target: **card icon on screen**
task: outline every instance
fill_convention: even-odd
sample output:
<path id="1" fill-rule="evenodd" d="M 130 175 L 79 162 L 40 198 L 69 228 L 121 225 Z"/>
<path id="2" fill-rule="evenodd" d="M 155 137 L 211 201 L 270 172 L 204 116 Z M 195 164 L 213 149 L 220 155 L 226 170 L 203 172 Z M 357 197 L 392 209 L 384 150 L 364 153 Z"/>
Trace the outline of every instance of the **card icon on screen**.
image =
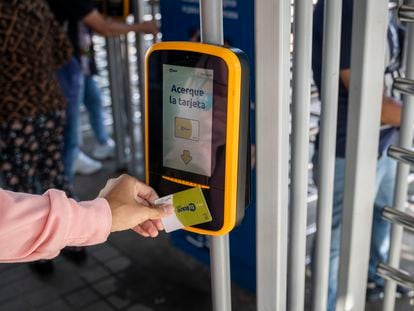
<path id="1" fill-rule="evenodd" d="M 196 141 L 200 140 L 199 139 L 199 121 L 197 120 L 186 119 L 186 118 L 175 117 L 175 137 L 185 139 Z"/>

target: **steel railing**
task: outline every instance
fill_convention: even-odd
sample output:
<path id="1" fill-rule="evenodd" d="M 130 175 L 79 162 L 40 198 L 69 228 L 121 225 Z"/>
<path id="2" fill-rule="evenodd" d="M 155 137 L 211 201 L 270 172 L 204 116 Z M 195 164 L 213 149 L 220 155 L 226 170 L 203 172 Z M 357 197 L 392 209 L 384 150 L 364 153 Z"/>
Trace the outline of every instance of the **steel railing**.
<path id="1" fill-rule="evenodd" d="M 401 125 L 399 142 L 398 146 L 391 146 L 388 151 L 388 155 L 398 161 L 396 184 L 395 194 L 393 208 L 386 207 L 383 212 L 383 217 L 392 223 L 391 245 L 388 263 L 380 263 L 377 270 L 379 275 L 387 279 L 383 308 L 384 311 L 391 311 L 395 309 L 395 295 L 397 283 L 403 286 L 414 289 L 414 277 L 399 268 L 402 244 L 403 228 L 413 230 L 414 226 L 414 217 L 404 212 L 407 202 L 408 185 L 407 180 L 409 173 L 410 165 L 414 165 L 414 154 L 411 150 L 413 142 L 414 106 L 414 65 L 414 0 L 409 0 L 406 4 L 402 5 L 398 8 L 398 16 L 401 22 L 407 22 L 407 35 L 406 33 L 407 44 L 405 52 L 407 55 L 406 74 L 406 78 L 397 78 L 394 83 L 394 88 L 404 94 L 403 106 L 401 116 Z"/>

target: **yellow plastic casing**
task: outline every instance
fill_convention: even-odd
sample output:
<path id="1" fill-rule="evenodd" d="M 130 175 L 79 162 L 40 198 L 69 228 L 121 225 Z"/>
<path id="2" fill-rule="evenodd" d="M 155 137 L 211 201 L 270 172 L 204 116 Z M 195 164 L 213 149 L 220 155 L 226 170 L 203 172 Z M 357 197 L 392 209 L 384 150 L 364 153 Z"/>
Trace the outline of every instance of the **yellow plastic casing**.
<path id="1" fill-rule="evenodd" d="M 124 0 L 124 14 L 123 18 L 129 17 L 127 16 L 131 14 L 130 9 L 130 1 L 128 0 Z"/>
<path id="2" fill-rule="evenodd" d="M 148 120 L 148 60 L 150 56 L 154 51 L 163 50 L 188 51 L 201 53 L 219 57 L 226 63 L 228 70 L 227 120 L 226 135 L 225 179 L 224 202 L 224 215 L 222 228 L 217 231 L 214 231 L 192 227 L 186 227 L 185 230 L 201 234 L 217 236 L 226 234 L 232 230 L 236 225 L 237 207 L 238 160 L 240 111 L 241 81 L 242 68 L 239 58 L 230 49 L 218 46 L 200 43 L 190 42 L 160 42 L 151 46 L 146 55 L 145 70 L 145 142 L 146 182 L 149 183 L 149 161 L 148 157 L 149 153 Z M 190 182 L 184 180 L 176 183 L 186 184 Z"/>

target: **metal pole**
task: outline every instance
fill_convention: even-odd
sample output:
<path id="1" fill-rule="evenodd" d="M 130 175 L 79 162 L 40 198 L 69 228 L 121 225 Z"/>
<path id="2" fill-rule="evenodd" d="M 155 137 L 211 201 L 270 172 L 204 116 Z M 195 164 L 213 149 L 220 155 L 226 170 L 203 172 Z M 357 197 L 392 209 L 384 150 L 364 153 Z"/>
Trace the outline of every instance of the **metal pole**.
<path id="1" fill-rule="evenodd" d="M 342 8 L 342 0 L 330 0 L 324 2 L 324 24 L 323 47 L 322 83 L 321 92 L 320 150 L 318 162 L 319 166 L 317 223 L 313 278 L 313 311 L 326 310 L 327 304 L 331 234 L 335 159 L 337 116 L 338 90 L 340 55 Z"/>
<path id="2" fill-rule="evenodd" d="M 395 224 L 401 225 L 402 226 L 406 229 L 414 232 L 414 216 L 411 215 L 397 209 L 388 207 L 385 207 L 382 213 L 382 217 L 387 220 Z"/>
<path id="3" fill-rule="evenodd" d="M 116 53 L 119 53 L 116 48 L 116 38 L 107 38 L 106 40 L 108 63 L 109 83 L 110 85 L 111 103 L 113 118 L 114 136 L 116 143 L 116 151 L 117 169 L 121 168 L 125 162 L 125 146 L 123 129 L 122 114 L 120 110 L 121 101 L 120 98 L 120 88 L 119 88 L 117 68 L 118 68 Z"/>
<path id="4" fill-rule="evenodd" d="M 287 263 L 288 221 L 288 186 L 289 148 L 289 111 L 290 89 L 290 30 L 291 8 L 290 1 L 261 0 L 255 2 L 255 41 L 256 75 L 256 123 L 257 151 L 257 218 L 256 222 L 257 258 L 257 310 L 266 311 L 286 311 Z"/>
<path id="5" fill-rule="evenodd" d="M 210 255 L 211 265 L 211 279 L 212 291 L 213 311 L 231 311 L 231 292 L 230 269 L 229 235 L 227 234 L 223 236 L 211 237 Z"/>
<path id="6" fill-rule="evenodd" d="M 150 8 L 151 14 L 155 20 L 155 2 L 157 1 L 153 0 L 150 0 Z"/>
<path id="7" fill-rule="evenodd" d="M 145 125 L 143 119 L 145 115 L 144 95 L 145 93 L 145 68 L 144 63 L 145 57 L 145 53 L 142 47 L 143 46 L 142 41 L 143 39 L 141 35 L 135 33 L 135 42 L 137 62 L 137 66 L 139 93 L 140 94 L 139 109 L 141 115 L 139 123 L 141 136 L 141 144 L 140 149 L 142 156 L 142 163 L 146 163 L 145 154 L 146 153 L 142 151 L 146 149 L 144 145 L 145 143 L 143 137 L 145 137 Z M 134 0 L 134 22 L 142 22 L 140 12 L 143 12 L 143 4 L 141 0 Z M 138 177 L 144 178 L 145 174 L 145 165 L 141 165 L 143 166 L 143 175 Z"/>
<path id="8" fill-rule="evenodd" d="M 414 110 L 414 94 L 406 94 L 404 97 L 404 104 L 402 110 L 402 116 L 399 143 L 399 146 L 408 149 L 412 148 L 413 138 Z M 408 189 L 407 179 L 408 178 L 410 166 L 402 162 L 398 163 L 396 182 L 396 187 L 394 199 L 394 207 L 398 210 L 404 210 L 406 204 Z M 396 225 L 392 226 L 391 240 L 390 255 L 388 264 L 392 267 L 399 268 L 403 231 L 403 227 Z M 406 78 L 414 80 L 414 23 L 407 23 L 407 43 L 406 54 L 407 52 Z M 389 280 L 386 283 L 383 311 L 389 311 L 394 310 L 395 302 L 396 282 Z M 414 4 L 413 0 L 408 3 Z"/>
<path id="9" fill-rule="evenodd" d="M 223 0 L 200 0 L 200 10 L 201 42 L 206 43 L 218 45 L 224 45 L 223 24 Z"/>
<path id="10" fill-rule="evenodd" d="M 122 36 L 122 46 L 121 50 L 123 55 L 122 56 L 122 72 L 124 91 L 125 103 L 126 121 L 126 126 L 128 134 L 130 141 L 130 160 L 128 164 L 129 166 L 128 170 L 132 175 L 137 176 L 137 170 L 138 166 L 137 159 L 137 140 L 135 134 L 135 122 L 134 109 L 132 99 L 131 89 L 129 55 L 129 51 L 128 34 Z"/>
<path id="11" fill-rule="evenodd" d="M 348 112 L 345 187 L 343 206 L 343 213 L 339 283 L 337 306 L 337 310 L 347 310 L 360 311 L 364 310 L 370 248 L 371 231 L 373 215 L 374 194 L 380 125 L 381 104 L 383 93 L 383 84 L 384 66 L 388 13 L 388 0 L 367 0 L 365 1 L 354 1 L 351 61 L 351 76 Z"/>
<path id="12" fill-rule="evenodd" d="M 292 113 L 292 149 L 291 188 L 289 257 L 288 286 L 288 310 L 295 311 L 300 311 L 304 310 L 305 294 L 306 239 L 307 220 L 309 143 L 309 128 L 310 112 L 311 90 L 312 32 L 313 3 L 312 0 L 295 0 L 294 25 L 293 82 Z"/>
<path id="13" fill-rule="evenodd" d="M 414 277 L 412 276 L 407 272 L 403 270 L 396 269 L 385 264 L 381 263 L 378 266 L 377 270 L 379 275 L 388 280 L 388 281 L 397 282 L 408 288 L 413 289 L 414 289 Z"/>
<path id="14" fill-rule="evenodd" d="M 231 310 L 231 292 L 230 267 L 229 234 L 223 236 L 211 237 L 210 255 L 211 265 L 212 295 L 214 311 L 227 311 Z M 206 43 L 220 45 L 224 45 L 223 26 L 223 4 L 222 0 L 200 0 L 200 14 L 201 36 L 201 42 Z"/>
<path id="15" fill-rule="evenodd" d="M 124 91 L 123 66 L 121 37 L 119 36 L 113 38 L 115 67 L 114 70 L 115 83 L 114 84 L 117 90 L 117 100 L 118 105 L 113 107 L 117 116 L 117 123 L 118 131 L 121 137 L 120 146 L 122 154 L 122 168 L 125 168 L 127 161 L 126 153 L 127 149 L 126 142 L 127 133 L 126 128 L 126 111 L 125 107 L 126 103 L 126 97 Z"/>
<path id="16" fill-rule="evenodd" d="M 388 149 L 388 153 L 387 151 L 388 156 L 398 161 L 403 162 L 406 164 L 414 166 L 414 151 L 413 151 L 409 149 L 398 147 L 394 145 L 391 145 Z M 414 87 L 414 79 L 412 82 Z M 413 94 L 414 96 L 414 91 Z"/>

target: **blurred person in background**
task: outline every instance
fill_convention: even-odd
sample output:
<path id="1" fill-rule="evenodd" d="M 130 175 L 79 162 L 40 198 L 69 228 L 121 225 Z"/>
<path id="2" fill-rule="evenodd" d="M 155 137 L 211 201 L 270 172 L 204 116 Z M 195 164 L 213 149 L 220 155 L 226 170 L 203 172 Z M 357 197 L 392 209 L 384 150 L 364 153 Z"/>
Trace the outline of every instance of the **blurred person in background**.
<path id="1" fill-rule="evenodd" d="M 116 36 L 130 32 L 157 33 L 158 29 L 154 22 L 147 22 L 132 24 L 131 25 L 121 22 L 114 21 L 104 18 L 96 9 L 91 0 L 46 0 L 58 21 L 66 31 L 73 47 L 73 53 L 69 62 L 58 71 L 58 78 L 68 103 L 66 111 L 66 120 L 64 132 L 64 146 L 63 153 L 65 174 L 70 183 L 73 184 L 74 170 L 74 165 L 79 153 L 80 137 L 80 93 L 83 87 L 83 75 L 81 63 L 81 56 L 82 54 L 80 40 L 81 34 L 80 27 L 83 23 L 99 34 L 106 36 Z M 84 248 L 76 247 L 70 247 L 62 251 L 62 254 L 77 263 L 81 263 L 86 260 L 86 253 Z M 95 165 L 95 171 L 100 169 L 100 163 L 85 156 L 82 158 L 91 160 L 84 165 L 91 166 Z"/>
<path id="2" fill-rule="evenodd" d="M 59 85 L 56 75 L 56 71 L 71 58 L 72 49 L 65 33 L 58 24 L 46 3 L 42 0 L 24 0 L 20 1 L 0 1 L 0 95 L 0 166 L 5 188 L 12 191 L 36 194 L 45 192 L 48 188 L 55 188 L 65 191 L 68 196 L 73 196 L 71 188 L 65 176 L 62 153 L 63 147 L 63 136 L 65 120 L 66 101 Z M 39 262 L 31 266 L 35 270 L 50 271 L 52 267 L 50 262 Z"/>
<path id="3" fill-rule="evenodd" d="M 66 30 L 72 44 L 74 51 L 73 55 L 69 63 L 58 72 L 59 80 L 68 102 L 67 115 L 67 121 L 65 127 L 64 159 L 65 167 L 65 173 L 71 183 L 73 182 L 74 166 L 79 153 L 80 137 L 79 133 L 80 129 L 80 119 L 79 110 L 81 99 L 80 93 L 83 87 L 83 75 L 81 63 L 82 50 L 80 40 L 81 35 L 80 28 L 82 22 L 93 31 L 103 36 L 118 36 L 132 31 L 137 32 L 157 34 L 158 30 L 155 22 L 147 22 L 131 24 L 115 21 L 104 18 L 97 10 L 91 0 L 47 0 L 51 8 L 57 19 Z M 86 156 L 82 156 L 84 167 L 90 166 L 94 169 L 88 171 L 98 171 L 102 165 Z"/>
<path id="4" fill-rule="evenodd" d="M 63 125 L 65 121 L 66 102 L 56 77 L 56 70 L 69 60 L 72 50 L 66 35 L 55 20 L 46 3 L 42 0 L 25 1 L 0 1 L 0 117 L 1 121 L 0 140 L 0 166 L 6 189 L 14 191 L 32 193 L 42 193 L 50 188 L 57 188 L 65 191 L 69 195 L 73 195 L 63 173 L 63 162 L 61 153 L 63 141 Z"/>
<path id="5" fill-rule="evenodd" d="M 84 105 L 88 113 L 89 122 L 96 141 L 97 142 L 92 150 L 92 157 L 98 160 L 105 160 L 113 157 L 115 152 L 115 143 L 109 135 L 106 127 L 104 123 L 104 119 L 103 102 L 100 88 L 98 86 L 94 76 L 98 75 L 98 71 L 95 59 L 95 54 L 92 36 L 93 34 L 89 27 L 80 22 L 79 27 L 80 60 L 83 76 L 83 85 L 80 92 L 80 100 Z M 102 167 L 101 163 L 90 158 L 80 150 L 74 164 L 74 172 L 85 175 L 92 174 L 97 171 Z"/>

